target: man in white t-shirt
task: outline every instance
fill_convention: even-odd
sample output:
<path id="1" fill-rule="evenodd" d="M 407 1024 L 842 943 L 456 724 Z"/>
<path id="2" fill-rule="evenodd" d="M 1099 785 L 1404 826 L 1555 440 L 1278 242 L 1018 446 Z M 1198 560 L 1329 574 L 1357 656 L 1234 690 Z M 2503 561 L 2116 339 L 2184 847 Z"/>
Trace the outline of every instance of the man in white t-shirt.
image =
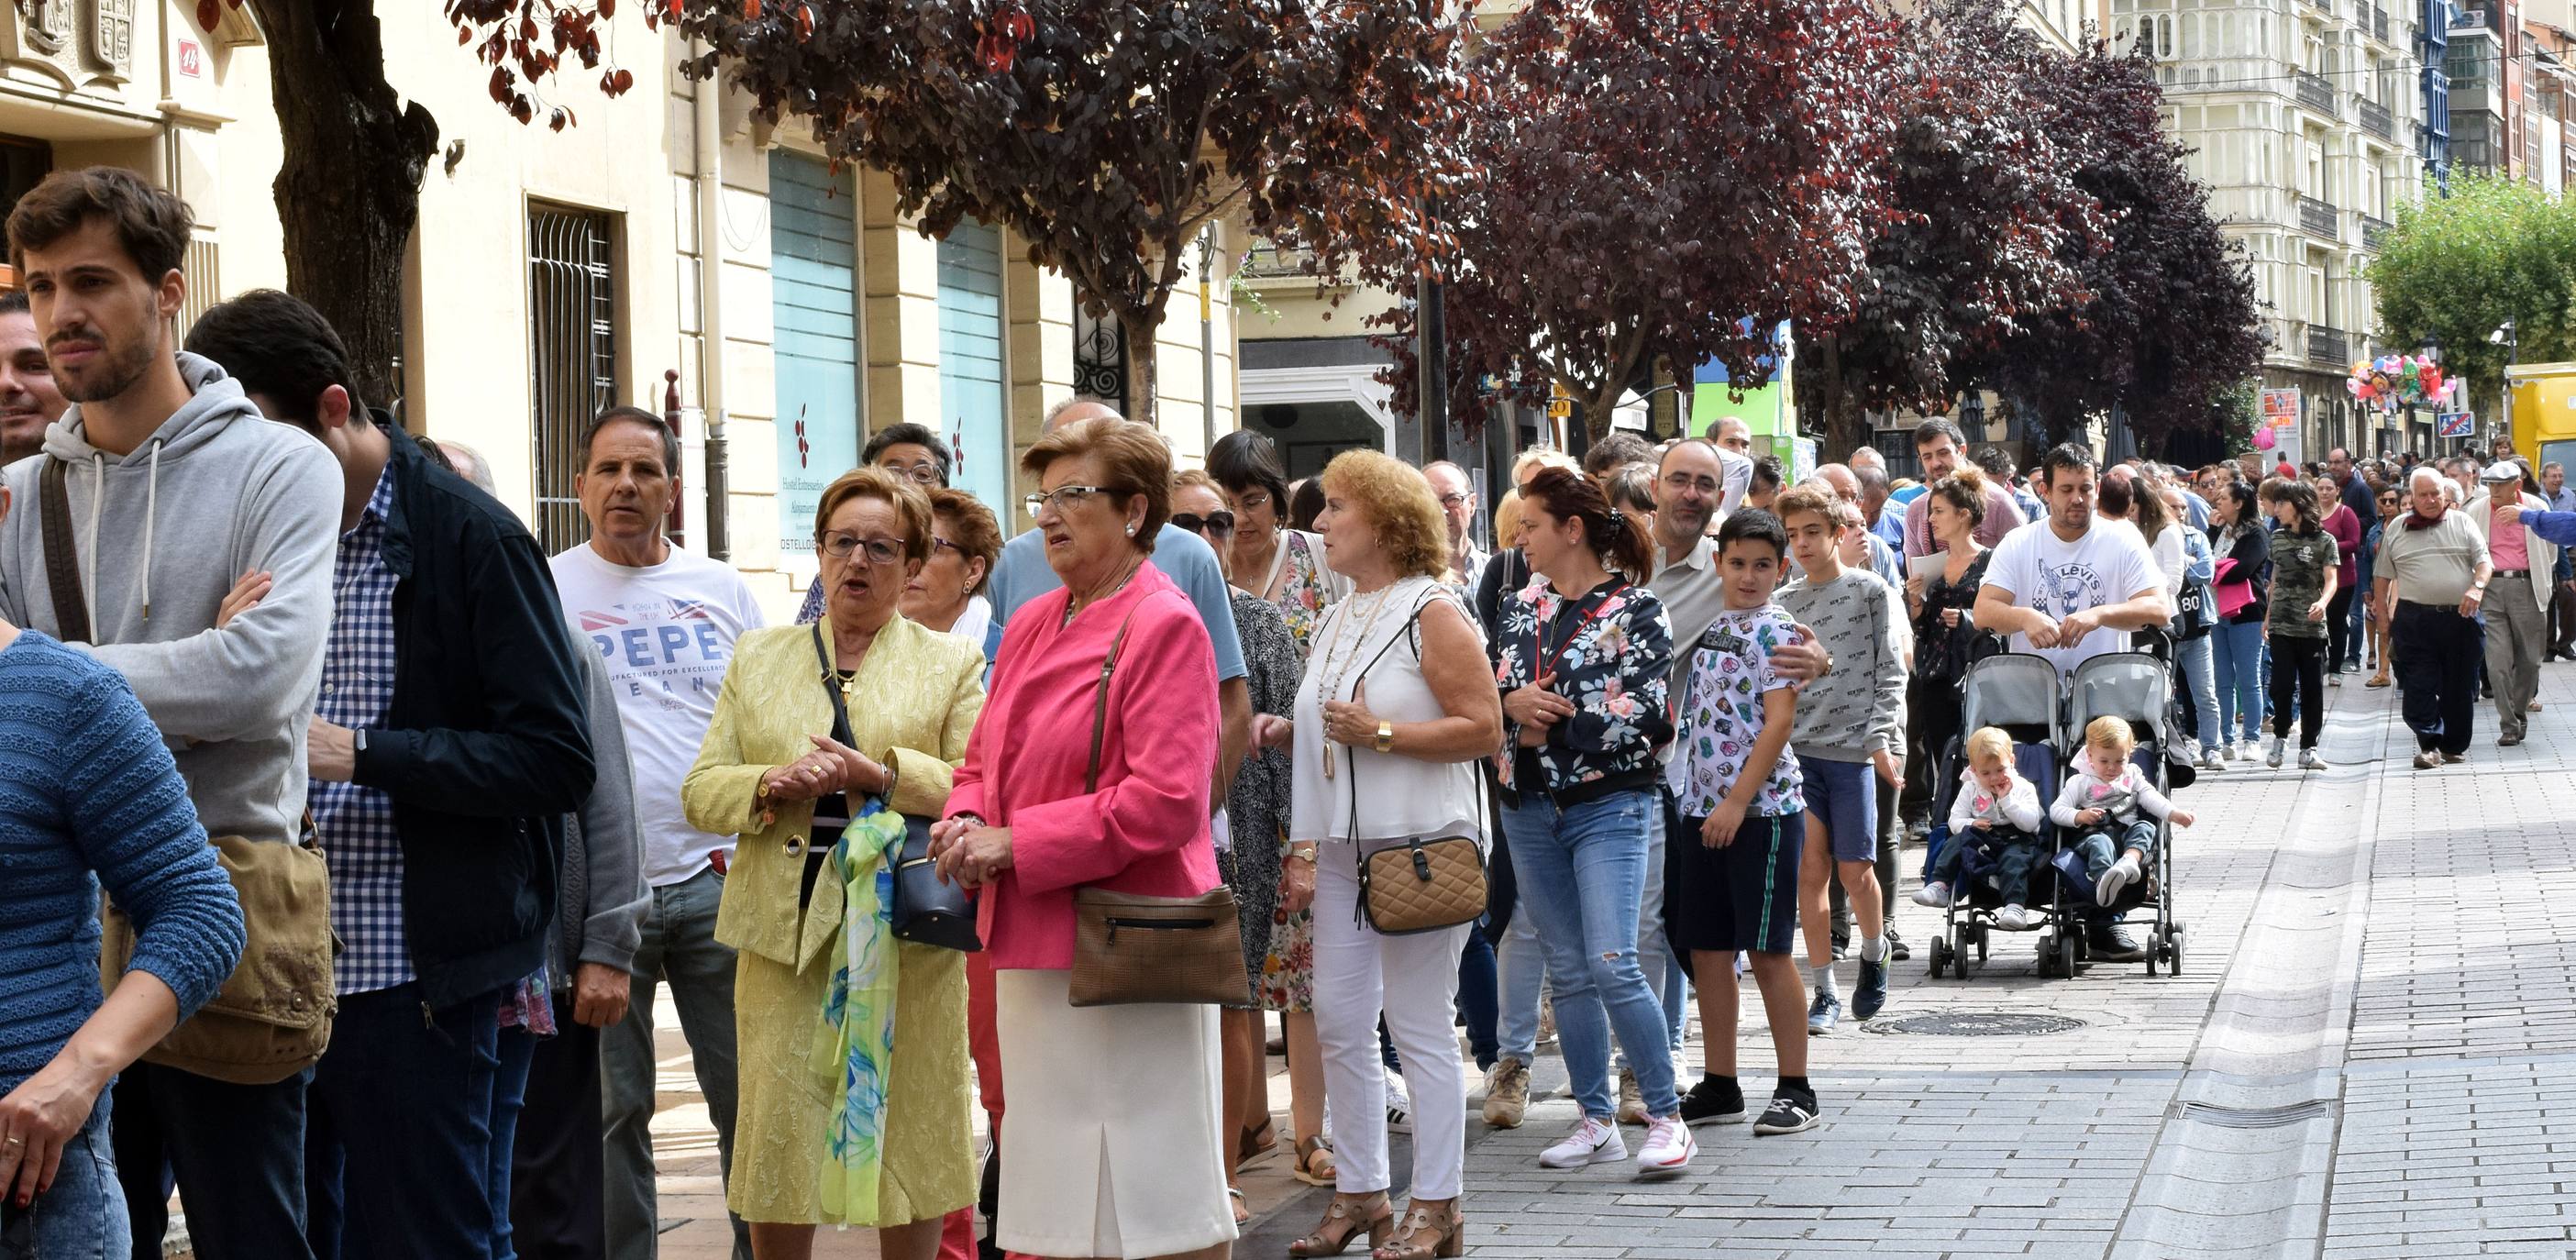
<path id="1" fill-rule="evenodd" d="M 627 1015 L 602 1035 L 606 1181 L 603 1204 L 609 1255 L 617 1260 L 648 1260 L 656 1254 L 657 1207 L 650 1131 L 656 1089 L 655 984 L 670 983 L 719 1144 L 720 1166 L 729 1172 L 736 1105 L 734 951 L 714 940 L 717 908 L 734 839 L 691 828 L 680 805 L 680 785 L 697 756 L 738 637 L 764 622 L 751 588 L 734 568 L 671 544 L 661 530 L 676 488 L 677 440 L 659 415 L 623 406 L 605 413 L 585 433 L 576 490 L 593 537 L 553 558 L 551 566 L 567 615 L 598 655 L 616 695 L 633 770 L 644 873 L 651 891 L 633 967 L 638 980 Z M 750 1256 L 747 1228 L 735 1219 L 736 1257 Z"/>
<path id="2" fill-rule="evenodd" d="M 2092 656 L 2129 650 L 2131 631 L 2164 624 L 2172 615 L 2161 570 L 2136 528 L 2095 514 L 2098 465 L 2089 447 L 2071 442 L 2048 451 L 2040 472 L 2048 516 L 2015 529 L 1994 548 L 1972 615 L 1977 627 L 2011 634 L 2011 651 L 2039 653 L 2068 675 Z M 2109 918 L 2097 918 L 2087 926 L 2092 955 L 2111 962 L 2143 957 L 2136 943 Z"/>

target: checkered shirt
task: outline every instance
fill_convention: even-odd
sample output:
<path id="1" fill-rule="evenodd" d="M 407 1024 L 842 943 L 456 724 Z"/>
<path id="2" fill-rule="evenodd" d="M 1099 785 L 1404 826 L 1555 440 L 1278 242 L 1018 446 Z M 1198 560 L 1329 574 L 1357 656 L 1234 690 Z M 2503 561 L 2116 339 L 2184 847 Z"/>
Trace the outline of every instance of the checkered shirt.
<path id="1" fill-rule="evenodd" d="M 314 780 L 309 801 L 329 869 L 332 923 L 345 945 L 335 967 L 335 991 L 343 995 L 379 991 L 413 980 L 403 915 L 404 863 L 390 795 L 374 787 Z M 324 664 L 317 717 L 359 731 L 381 726 L 395 685 L 396 647 L 391 602 L 397 581 L 384 562 L 382 546 L 395 497 L 389 464 L 355 525 L 340 535 L 335 568 L 335 612 Z"/>

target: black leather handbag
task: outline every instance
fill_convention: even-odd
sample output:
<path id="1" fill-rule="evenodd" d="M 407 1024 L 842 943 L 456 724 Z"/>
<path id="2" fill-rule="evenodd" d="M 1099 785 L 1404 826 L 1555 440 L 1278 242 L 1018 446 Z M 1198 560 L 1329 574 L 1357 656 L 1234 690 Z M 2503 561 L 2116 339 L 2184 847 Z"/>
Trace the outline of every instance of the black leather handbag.
<path id="1" fill-rule="evenodd" d="M 899 939 L 967 952 L 981 951 L 974 908 L 963 887 L 940 879 L 930 855 L 929 819 L 904 814 L 905 837 L 885 855 L 893 875 L 889 930 Z M 833 738 L 847 746 L 855 746 L 844 701 L 817 623 L 811 628 L 822 679 L 834 713 Z"/>

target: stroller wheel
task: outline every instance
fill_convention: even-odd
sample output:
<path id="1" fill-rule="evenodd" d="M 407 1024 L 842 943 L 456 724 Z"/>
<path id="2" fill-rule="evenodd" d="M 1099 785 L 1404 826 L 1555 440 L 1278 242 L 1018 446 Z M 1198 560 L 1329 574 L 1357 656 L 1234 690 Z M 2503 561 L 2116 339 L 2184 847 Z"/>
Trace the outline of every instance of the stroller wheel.
<path id="1" fill-rule="evenodd" d="M 2162 936 L 2151 934 L 2147 946 L 2144 964 L 2146 974 L 2151 977 L 2158 975 L 2158 961 L 2164 949 Z"/>
<path id="2" fill-rule="evenodd" d="M 2072 931 L 2061 930 L 2058 937 L 2059 974 L 2071 978 L 2077 974 L 2079 947 L 2076 937 Z"/>
<path id="3" fill-rule="evenodd" d="M 1950 948 L 1946 937 L 1937 935 L 1930 942 L 1928 947 L 1930 976 L 1937 979 L 1942 975 L 1947 964 Z"/>
<path id="4" fill-rule="evenodd" d="M 1988 960 L 1989 952 L 1989 938 L 1986 926 L 1980 925 L 1976 933 L 1976 946 L 1978 962 L 1982 964 Z"/>
<path id="5" fill-rule="evenodd" d="M 2179 976 L 2182 971 L 2183 945 L 2179 939 L 2168 939 L 2164 949 L 2167 965 L 2168 976 Z"/>

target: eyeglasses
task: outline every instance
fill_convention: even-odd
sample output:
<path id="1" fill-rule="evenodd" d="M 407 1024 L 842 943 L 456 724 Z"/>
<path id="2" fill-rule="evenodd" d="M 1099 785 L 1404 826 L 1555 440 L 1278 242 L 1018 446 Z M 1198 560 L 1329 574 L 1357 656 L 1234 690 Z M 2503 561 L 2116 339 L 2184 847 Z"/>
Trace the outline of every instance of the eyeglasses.
<path id="1" fill-rule="evenodd" d="M 1190 533 L 1213 533 L 1219 535 L 1230 535 L 1235 531 L 1236 519 L 1233 513 L 1226 511 L 1217 511 L 1203 517 L 1194 513 L 1181 512 L 1172 514 L 1170 518 L 1172 524 Z"/>
<path id="2" fill-rule="evenodd" d="M 1717 480 L 1706 477 L 1694 478 L 1686 473 L 1676 472 L 1664 478 L 1664 483 L 1676 491 L 1686 490 L 1696 488 L 1702 495 L 1715 495 L 1722 488 Z"/>
<path id="3" fill-rule="evenodd" d="M 1267 492 L 1255 491 L 1241 496 L 1240 503 L 1241 509 L 1247 512 L 1270 506 L 1272 499 Z"/>
<path id="4" fill-rule="evenodd" d="M 1030 494 L 1024 498 L 1024 507 L 1033 518 L 1051 501 L 1058 514 L 1067 512 L 1093 495 L 1112 493 L 1112 487 L 1085 485 L 1066 485 L 1051 491 Z"/>
<path id="5" fill-rule="evenodd" d="M 930 461 L 908 465 L 892 463 L 879 465 L 883 470 L 905 478 L 919 485 L 929 486 L 944 485 L 944 477 L 938 466 Z"/>
<path id="6" fill-rule="evenodd" d="M 883 537 L 874 537 L 863 540 L 845 532 L 834 531 L 823 536 L 816 544 L 817 551 L 834 559 L 847 559 L 863 550 L 866 561 L 874 565 L 894 564 L 903 558 L 904 550 L 900 540 Z"/>
<path id="7" fill-rule="evenodd" d="M 1468 494 L 1454 492 L 1439 496 L 1438 501 L 1444 508 L 1451 509 L 1463 507 L 1468 500 Z"/>

